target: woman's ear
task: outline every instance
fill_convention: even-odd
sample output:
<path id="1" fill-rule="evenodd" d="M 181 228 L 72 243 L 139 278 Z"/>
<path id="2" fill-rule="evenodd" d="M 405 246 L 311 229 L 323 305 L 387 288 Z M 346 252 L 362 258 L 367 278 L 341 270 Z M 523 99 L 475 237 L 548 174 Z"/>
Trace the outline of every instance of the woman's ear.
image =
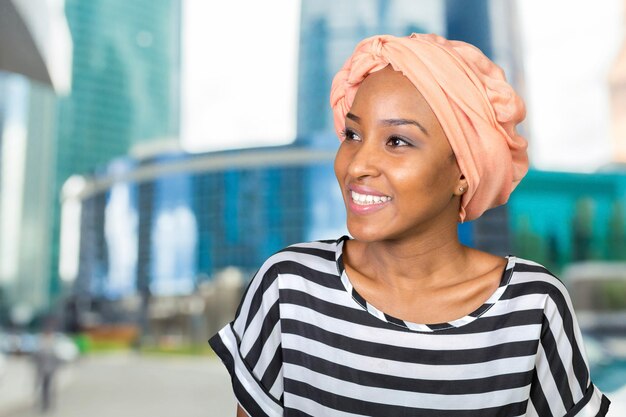
<path id="1" fill-rule="evenodd" d="M 456 188 L 454 191 L 454 195 L 459 196 L 461 196 L 467 191 L 468 187 L 468 183 L 463 174 L 461 174 L 458 181 L 457 182 Z"/>

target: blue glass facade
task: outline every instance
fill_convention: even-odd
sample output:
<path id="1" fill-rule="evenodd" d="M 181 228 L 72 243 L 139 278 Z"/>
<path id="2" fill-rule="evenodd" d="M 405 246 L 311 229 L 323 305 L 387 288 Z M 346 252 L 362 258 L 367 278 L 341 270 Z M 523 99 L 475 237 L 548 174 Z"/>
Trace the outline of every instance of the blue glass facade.
<path id="1" fill-rule="evenodd" d="M 188 174 L 174 174 L 160 177 L 155 179 L 152 206 L 152 222 L 150 230 L 150 292 L 157 295 L 166 294 L 181 294 L 193 292 L 196 274 L 197 224 L 194 208 L 193 180 Z M 170 160 L 178 158 L 160 158 L 154 163 L 165 164 Z"/>
<path id="2" fill-rule="evenodd" d="M 92 296 L 113 299 L 134 294 L 138 289 L 156 295 L 191 294 L 200 282 L 211 278 L 221 270 L 234 265 L 249 276 L 273 253 L 292 243 L 318 239 L 334 239 L 345 233 L 345 210 L 330 158 L 292 166 L 271 162 L 264 166 L 234 165 L 225 169 L 212 169 L 211 162 L 225 154 L 176 155 L 138 164 L 128 160 L 114 162 L 111 169 L 103 171 L 99 180 L 104 180 L 113 173 L 120 174 L 120 166 L 130 175 L 142 169 L 167 169 L 173 163 L 180 164 L 177 171 L 139 182 L 127 181 L 116 183 L 104 192 L 93 195 L 83 201 L 80 268 L 75 291 Z M 556 270 L 573 261 L 589 259 L 606 260 L 626 260 L 626 181 L 621 174 L 574 174 L 531 171 L 512 196 L 507 206 L 507 216 L 488 225 L 488 233 L 501 234 L 500 222 L 505 221 L 505 232 L 511 235 L 510 253 L 536 260 Z M 261 152 L 255 150 L 239 151 L 237 155 L 271 159 L 274 153 L 298 148 L 287 146 Z M 462 241 L 476 239 L 476 235 L 466 224 L 459 227 Z M 191 170 L 192 164 L 206 159 L 205 170 Z"/>
<path id="3" fill-rule="evenodd" d="M 291 167 L 277 168 L 272 167 L 260 169 L 233 169 L 222 172 L 198 174 L 195 178 L 197 200 L 196 211 L 199 216 L 199 226 L 202 231 L 200 243 L 202 250 L 197 254 L 202 273 L 209 276 L 217 269 L 234 266 L 249 270 L 257 269 L 265 258 L 286 245 L 302 239 L 303 233 L 303 219 L 304 193 L 302 182 L 305 169 L 301 167 Z"/>
<path id="4" fill-rule="evenodd" d="M 134 183 L 120 182 L 113 185 L 105 195 L 105 203 L 103 229 L 107 251 L 106 272 L 103 276 L 101 291 L 104 296 L 114 298 L 134 293 L 136 289 L 135 277 L 137 262 L 137 245 L 138 219 L 139 215 L 136 204 L 137 196 L 137 187 Z M 118 175 L 132 171 L 135 166 L 134 161 L 127 159 L 113 161 L 106 173 L 111 176 Z"/>
<path id="5" fill-rule="evenodd" d="M 192 155 L 182 154 L 162 157 L 139 164 L 126 160 L 112 163 L 116 168 L 103 171 L 95 180 L 106 181 L 113 175 L 120 175 L 122 166 L 130 170 L 123 172 L 131 176 L 141 169 L 163 169 L 176 164 L 184 166 L 204 159 L 208 160 L 207 171 L 182 170 L 157 176 L 141 182 L 126 181 L 114 184 L 109 190 L 89 196 L 83 203 L 80 270 L 76 290 L 86 290 L 92 297 L 114 299 L 134 294 L 137 290 L 155 295 L 192 294 L 200 280 L 211 279 L 219 270 L 234 266 L 250 273 L 259 268 L 265 259 L 273 253 L 290 244 L 310 239 L 335 238 L 345 233 L 343 203 L 334 176 L 331 159 L 292 166 L 272 162 L 260 167 L 235 166 L 218 170 L 211 169 L 210 160 L 219 158 L 220 154 Z M 272 159 L 274 153 L 297 148 L 281 147 L 260 152 L 256 150 L 239 151 L 238 156 L 253 152 L 255 157 Z"/>

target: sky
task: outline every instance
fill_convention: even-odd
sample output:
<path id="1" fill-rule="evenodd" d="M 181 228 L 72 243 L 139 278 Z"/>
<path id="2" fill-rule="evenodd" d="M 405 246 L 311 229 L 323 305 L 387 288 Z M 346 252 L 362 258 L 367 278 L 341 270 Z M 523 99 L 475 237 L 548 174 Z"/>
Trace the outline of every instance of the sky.
<path id="1" fill-rule="evenodd" d="M 296 134 L 297 88 L 297 68 L 300 0 L 265 0 L 260 2 L 249 0 L 210 1 L 202 0 L 183 0 L 183 35 L 182 45 L 183 75 L 181 121 L 181 143 L 185 150 L 195 152 L 254 146 L 286 144 L 294 140 Z"/>
<path id="2" fill-rule="evenodd" d="M 517 6 L 521 23 L 523 55 L 526 89 L 523 93 L 527 102 L 530 137 L 529 152 L 531 162 L 536 168 L 549 170 L 590 172 L 611 161 L 612 140 L 610 126 L 610 114 L 608 82 L 608 73 L 622 44 L 624 19 L 623 6 L 624 0 L 604 0 L 600 1 L 582 0 L 518 0 Z"/>

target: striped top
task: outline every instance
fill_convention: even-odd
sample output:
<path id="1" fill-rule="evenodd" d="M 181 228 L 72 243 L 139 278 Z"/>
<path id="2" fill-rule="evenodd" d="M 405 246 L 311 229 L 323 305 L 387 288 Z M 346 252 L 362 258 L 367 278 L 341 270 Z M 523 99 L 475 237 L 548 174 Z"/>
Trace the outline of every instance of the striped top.
<path id="1" fill-rule="evenodd" d="M 510 256 L 499 287 L 483 306 L 465 317 L 448 323 L 426 325 L 406 322 L 390 316 L 368 304 L 352 287 L 342 261 L 342 246 L 348 238 L 344 236 L 336 241 L 322 241 L 293 245 L 270 257 L 250 282 L 234 320 L 208 341 L 229 370 L 238 402 L 250 416 L 385 416 L 452 416 L 605 416 L 610 402 L 591 382 L 580 333 L 565 286 L 543 267 L 532 262 Z"/>

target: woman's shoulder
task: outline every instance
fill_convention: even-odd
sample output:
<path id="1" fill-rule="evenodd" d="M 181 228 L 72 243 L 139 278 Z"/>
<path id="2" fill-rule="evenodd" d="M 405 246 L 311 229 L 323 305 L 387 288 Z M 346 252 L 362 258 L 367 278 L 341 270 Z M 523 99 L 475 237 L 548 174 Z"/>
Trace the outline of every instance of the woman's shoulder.
<path id="1" fill-rule="evenodd" d="M 279 274 L 301 273 L 304 270 L 313 270 L 333 274 L 338 273 L 338 262 L 340 262 L 341 253 L 343 242 L 347 237 L 343 236 L 337 239 L 309 241 L 292 244 L 278 251 L 269 257 L 264 263 L 261 269 L 268 270 L 272 270 Z"/>
<path id="2" fill-rule="evenodd" d="M 337 239 L 318 240 L 303 242 L 292 244 L 282 249 L 275 254 L 276 255 L 283 253 L 300 253 L 315 256 L 320 256 L 326 258 L 331 258 L 334 260 L 338 249 L 342 245 L 346 238 L 345 235 Z"/>
<path id="3" fill-rule="evenodd" d="M 259 305 L 264 300 L 278 300 L 280 290 L 287 288 L 305 288 L 308 282 L 326 283 L 339 281 L 336 256 L 340 251 L 343 237 L 335 240 L 322 240 L 292 244 L 273 254 L 262 264 L 248 283 L 243 297 L 242 306 L 249 302 L 253 305 Z"/>
<path id="4" fill-rule="evenodd" d="M 542 264 L 532 260 L 519 257 L 512 255 L 508 256 L 510 267 L 512 270 L 513 275 L 511 276 L 519 280 L 531 282 L 545 282 L 553 284 L 556 283 L 562 283 L 561 279 L 551 272 L 547 267 Z"/>
<path id="5" fill-rule="evenodd" d="M 514 289 L 514 292 L 520 295 L 544 295 L 556 300 L 569 304 L 569 294 L 566 286 L 562 280 L 545 266 L 540 263 L 531 260 L 513 256 L 509 256 L 510 264 L 510 277 L 508 281 L 509 288 Z"/>

